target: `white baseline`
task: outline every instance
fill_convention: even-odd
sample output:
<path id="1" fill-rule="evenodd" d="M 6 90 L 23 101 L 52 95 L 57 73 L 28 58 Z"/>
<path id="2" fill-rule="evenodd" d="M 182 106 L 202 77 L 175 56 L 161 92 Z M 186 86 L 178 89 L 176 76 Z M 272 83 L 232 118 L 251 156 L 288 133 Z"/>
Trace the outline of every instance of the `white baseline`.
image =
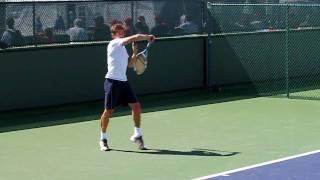
<path id="1" fill-rule="evenodd" d="M 300 154 L 287 157 L 275 160 L 265 162 L 254 165 L 244 167 L 236 169 L 223 172 L 206 176 L 197 178 L 192 179 L 194 180 L 205 180 L 207 179 L 216 177 L 221 176 L 226 176 L 233 173 L 242 171 L 255 168 L 272 164 L 297 158 L 314 154 L 319 153 L 320 153 L 320 150 L 317 150 L 313 151 Z"/>

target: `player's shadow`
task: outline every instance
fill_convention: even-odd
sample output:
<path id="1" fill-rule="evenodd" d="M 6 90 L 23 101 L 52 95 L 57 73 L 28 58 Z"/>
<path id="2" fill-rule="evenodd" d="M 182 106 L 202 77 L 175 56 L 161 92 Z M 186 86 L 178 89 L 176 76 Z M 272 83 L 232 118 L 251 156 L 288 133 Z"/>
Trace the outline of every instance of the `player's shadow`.
<path id="1" fill-rule="evenodd" d="M 139 151 L 125 150 L 115 149 L 111 149 L 111 151 L 115 151 L 119 152 L 130 153 L 149 154 L 154 155 L 172 155 L 191 156 L 233 156 L 239 154 L 241 153 L 239 152 L 232 152 L 216 150 L 202 149 L 195 149 L 188 151 L 171 150 L 165 149 L 148 149 Z"/>

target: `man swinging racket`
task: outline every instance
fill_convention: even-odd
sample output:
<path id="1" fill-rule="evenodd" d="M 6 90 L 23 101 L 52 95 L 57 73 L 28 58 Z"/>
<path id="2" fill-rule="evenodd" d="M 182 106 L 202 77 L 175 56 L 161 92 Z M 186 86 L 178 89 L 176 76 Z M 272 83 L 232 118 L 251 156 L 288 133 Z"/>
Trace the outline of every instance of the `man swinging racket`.
<path id="1" fill-rule="evenodd" d="M 100 120 L 101 130 L 100 142 L 99 143 L 101 151 L 106 151 L 110 150 L 108 145 L 107 130 L 108 124 L 114 108 L 120 105 L 129 105 L 132 110 L 132 115 L 134 123 L 134 133 L 131 137 L 130 140 L 138 145 L 138 149 L 142 150 L 146 149 L 145 147 L 140 128 L 141 116 L 141 109 L 140 104 L 127 79 L 126 72 L 128 67 L 132 68 L 136 60 L 136 56 L 138 52 L 138 47 L 133 42 L 140 41 L 147 41 L 151 43 L 155 40 L 155 36 L 152 35 L 138 34 L 127 37 L 125 37 L 125 29 L 122 24 L 114 24 L 111 28 L 112 39 L 108 45 L 107 50 L 107 55 L 108 71 L 106 75 L 106 79 L 104 84 L 105 94 L 105 108 Z M 131 43 L 132 43 L 133 54 L 130 58 L 126 50 L 125 46 Z"/>

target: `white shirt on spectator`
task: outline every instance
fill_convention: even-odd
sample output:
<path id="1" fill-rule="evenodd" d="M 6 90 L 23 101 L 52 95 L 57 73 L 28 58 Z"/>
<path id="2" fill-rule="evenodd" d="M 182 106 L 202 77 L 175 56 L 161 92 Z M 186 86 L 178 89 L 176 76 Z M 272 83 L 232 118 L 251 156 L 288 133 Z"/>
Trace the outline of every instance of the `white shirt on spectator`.
<path id="1" fill-rule="evenodd" d="M 123 39 L 121 38 L 116 38 L 111 41 L 108 45 L 107 50 L 107 57 L 108 71 L 105 77 L 111 79 L 121 81 L 127 81 L 126 70 L 127 72 L 128 60 L 129 56 L 125 47 L 123 44 Z"/>
<path id="2" fill-rule="evenodd" d="M 12 44 L 12 36 L 10 32 L 8 31 L 15 32 L 13 29 L 7 29 L 3 34 L 1 40 L 1 41 L 5 43 L 9 46 L 13 45 Z"/>
<path id="3" fill-rule="evenodd" d="M 70 41 L 83 41 L 88 39 L 87 36 L 86 32 L 85 32 L 84 28 L 79 27 L 75 26 L 76 27 L 71 28 L 66 32 L 70 37 Z"/>

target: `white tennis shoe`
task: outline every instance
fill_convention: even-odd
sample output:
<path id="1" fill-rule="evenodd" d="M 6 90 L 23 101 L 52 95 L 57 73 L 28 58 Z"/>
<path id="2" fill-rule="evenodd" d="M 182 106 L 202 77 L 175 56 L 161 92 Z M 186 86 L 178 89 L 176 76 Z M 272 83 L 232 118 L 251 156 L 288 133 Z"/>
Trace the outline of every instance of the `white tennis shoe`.
<path id="1" fill-rule="evenodd" d="M 100 150 L 103 151 L 109 151 L 110 149 L 108 145 L 108 141 L 105 139 L 101 140 L 100 140 L 99 144 L 100 146 Z"/>
<path id="2" fill-rule="evenodd" d="M 144 146 L 144 142 L 142 136 L 135 137 L 137 136 L 133 135 L 130 137 L 130 140 L 138 146 L 138 149 L 142 150 L 146 150 L 147 149 L 145 145 Z"/>

